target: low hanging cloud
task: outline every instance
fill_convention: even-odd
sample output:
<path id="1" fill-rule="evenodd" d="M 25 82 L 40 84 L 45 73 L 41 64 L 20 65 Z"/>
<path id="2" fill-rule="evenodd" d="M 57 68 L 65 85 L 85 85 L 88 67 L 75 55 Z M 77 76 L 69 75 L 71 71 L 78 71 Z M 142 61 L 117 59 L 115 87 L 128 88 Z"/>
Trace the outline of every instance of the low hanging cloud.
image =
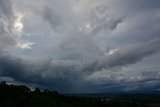
<path id="1" fill-rule="evenodd" d="M 78 1 L 71 0 L 67 1 L 63 0 L 62 1 L 54 0 L 41 0 L 38 2 L 30 0 L 21 3 L 20 0 L 0 0 L 0 23 L 1 21 L 0 30 L 0 79 L 6 79 L 6 81 L 16 83 L 22 83 L 45 88 L 49 88 L 58 90 L 62 92 L 96 92 L 125 91 L 147 89 L 145 90 L 151 89 L 155 90 L 159 88 L 158 86 L 159 76 L 154 77 L 159 68 L 157 65 L 160 62 L 155 59 L 159 58 L 160 42 L 159 29 L 160 27 L 158 23 L 160 15 L 158 11 L 160 3 L 154 0 L 153 1 L 145 0 L 140 1 L 136 0 L 134 1 L 122 0 L 118 1 L 112 0 L 86 0 Z M 17 31 L 14 27 L 14 23 L 21 25 L 21 31 Z M 154 74 L 146 77 L 146 73 Z M 29 46 L 26 44 L 33 44 Z M 14 22 L 18 19 L 18 22 Z"/>

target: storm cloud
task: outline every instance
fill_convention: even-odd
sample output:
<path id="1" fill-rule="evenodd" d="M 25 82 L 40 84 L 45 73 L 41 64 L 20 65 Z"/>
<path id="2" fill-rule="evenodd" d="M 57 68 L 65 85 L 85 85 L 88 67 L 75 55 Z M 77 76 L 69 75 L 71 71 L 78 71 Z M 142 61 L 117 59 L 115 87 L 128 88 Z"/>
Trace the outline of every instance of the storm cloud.
<path id="1" fill-rule="evenodd" d="M 30 86 L 38 86 L 44 88 L 54 89 L 63 92 L 112 92 L 119 91 L 158 90 L 160 77 L 159 69 L 160 57 L 160 40 L 159 31 L 160 27 L 159 23 L 160 16 L 159 12 L 160 8 L 160 3 L 156 0 L 148 1 L 150 0 L 117 0 L 67 0 L 38 0 L 40 1 L 32 0 L 25 1 L 17 0 L 0 0 L 0 76 L 0 80 L 5 80 L 10 83 L 15 83 L 26 84 Z"/>

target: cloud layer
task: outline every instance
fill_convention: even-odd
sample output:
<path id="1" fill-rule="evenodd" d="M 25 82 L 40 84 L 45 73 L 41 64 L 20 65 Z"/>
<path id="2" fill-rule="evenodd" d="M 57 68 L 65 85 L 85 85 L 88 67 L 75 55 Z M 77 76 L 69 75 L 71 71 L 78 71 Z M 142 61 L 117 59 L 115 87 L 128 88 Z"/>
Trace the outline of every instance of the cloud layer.
<path id="1" fill-rule="evenodd" d="M 59 90 L 61 92 L 104 92 L 150 90 L 155 91 L 160 89 L 159 84 L 160 74 L 159 70 L 160 56 L 160 40 L 159 31 L 160 27 L 159 23 L 160 16 L 159 12 L 160 3 L 156 0 L 149 1 L 149 0 L 134 1 L 128 0 L 68 0 L 39 0 L 38 2 L 34 0 L 23 1 L 19 0 L 0 0 L 0 75 L 0 79 L 15 83 L 23 83 L 32 86 L 38 86 L 43 88 L 47 88 Z"/>

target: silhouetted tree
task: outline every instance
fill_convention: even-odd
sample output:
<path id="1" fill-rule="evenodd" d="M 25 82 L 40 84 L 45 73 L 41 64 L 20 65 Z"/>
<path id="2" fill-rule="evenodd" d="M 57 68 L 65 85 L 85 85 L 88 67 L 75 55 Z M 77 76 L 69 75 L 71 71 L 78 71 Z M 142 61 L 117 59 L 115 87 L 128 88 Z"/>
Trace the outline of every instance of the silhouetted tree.
<path id="1" fill-rule="evenodd" d="M 52 93 L 57 94 L 59 94 L 58 91 L 52 91 Z"/>
<path id="2" fill-rule="evenodd" d="M 36 87 L 34 92 L 39 93 L 42 91 L 37 87 L 37 89 Z"/>
<path id="3" fill-rule="evenodd" d="M 145 105 L 149 103 L 148 101 L 146 104 L 145 100 L 140 100 L 140 101 L 136 99 L 134 100 L 126 99 L 124 100 L 122 96 L 117 96 L 118 98 L 114 97 L 109 100 L 109 101 L 104 98 L 102 101 L 101 98 L 84 97 L 68 96 L 67 96 L 59 94 L 58 93 L 57 91 L 53 91 L 45 90 L 41 93 L 41 91 L 39 88 L 35 88 L 35 91 L 30 91 L 30 90 L 27 86 L 21 85 L 20 86 L 11 84 L 9 86 L 5 81 L 1 81 L 3 82 L 0 82 L 0 107 L 148 107 L 148 106 Z M 159 104 L 157 99 L 160 99 L 159 97 L 152 100 L 151 99 L 152 103 L 149 104 L 153 104 L 155 103 Z M 156 107 L 160 107 L 158 104 Z M 149 107 L 153 107 L 154 106 L 149 106 Z M 123 99 L 119 99 L 119 97 L 121 98 Z M 154 98 L 153 96 L 152 98 Z M 150 100 L 149 98 L 148 100 Z"/>
<path id="4" fill-rule="evenodd" d="M 30 92 L 31 91 L 29 87 L 28 89 L 28 87 L 24 85 L 21 85 L 19 86 L 22 91 L 26 92 Z"/>
<path id="5" fill-rule="evenodd" d="M 0 84 L 2 85 L 6 85 L 6 82 L 5 81 L 1 81 Z"/>
<path id="6" fill-rule="evenodd" d="M 52 92 L 48 90 L 44 90 L 43 93 L 47 94 L 51 94 Z"/>

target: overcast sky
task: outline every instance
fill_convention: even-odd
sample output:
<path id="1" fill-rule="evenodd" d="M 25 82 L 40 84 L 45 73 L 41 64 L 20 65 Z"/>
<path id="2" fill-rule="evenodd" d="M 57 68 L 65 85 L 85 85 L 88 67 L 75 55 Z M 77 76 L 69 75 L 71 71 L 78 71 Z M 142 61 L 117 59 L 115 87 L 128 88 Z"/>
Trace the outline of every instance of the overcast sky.
<path id="1" fill-rule="evenodd" d="M 38 87 L 56 90 L 62 92 L 72 93 L 87 92 L 114 92 L 121 91 L 125 92 L 140 91 L 156 91 L 160 90 L 160 0 L 0 0 L 0 80 L 4 80 L 9 83 L 20 84 L 25 84 L 31 87 Z"/>

